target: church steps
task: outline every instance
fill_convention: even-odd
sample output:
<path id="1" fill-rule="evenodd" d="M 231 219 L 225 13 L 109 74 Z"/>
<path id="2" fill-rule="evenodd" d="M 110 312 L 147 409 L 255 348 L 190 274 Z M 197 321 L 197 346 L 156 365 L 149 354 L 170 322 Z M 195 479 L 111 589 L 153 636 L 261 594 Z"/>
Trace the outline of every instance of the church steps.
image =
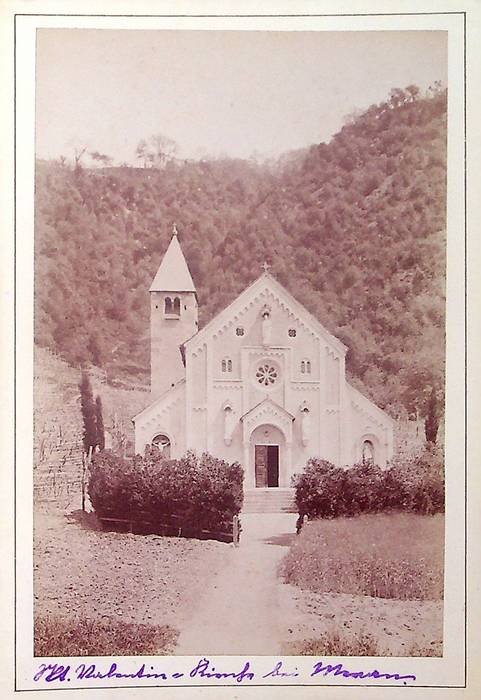
<path id="1" fill-rule="evenodd" d="M 244 502 L 242 512 L 247 513 L 260 513 L 297 512 L 295 501 L 295 493 L 294 489 L 288 488 L 283 489 L 279 488 L 257 488 L 244 490 Z"/>

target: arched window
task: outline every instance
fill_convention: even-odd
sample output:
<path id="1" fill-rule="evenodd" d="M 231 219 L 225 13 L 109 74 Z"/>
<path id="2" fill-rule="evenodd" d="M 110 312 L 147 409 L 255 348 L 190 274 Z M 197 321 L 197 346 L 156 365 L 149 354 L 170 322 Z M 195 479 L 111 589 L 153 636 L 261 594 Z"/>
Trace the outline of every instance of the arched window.
<path id="1" fill-rule="evenodd" d="M 172 314 L 172 300 L 170 297 L 166 297 L 165 300 L 165 304 L 164 308 L 165 314 Z"/>
<path id="2" fill-rule="evenodd" d="M 179 316 L 180 316 L 180 299 L 179 297 L 175 297 L 174 299 L 173 306 L 173 314 Z"/>
<path id="3" fill-rule="evenodd" d="M 221 369 L 223 373 L 230 372 L 232 372 L 232 360 L 229 358 L 224 358 L 221 363 Z"/>
<path id="4" fill-rule="evenodd" d="M 159 434 L 152 439 L 152 446 L 157 448 L 166 459 L 170 459 L 171 453 L 171 446 L 170 439 L 164 434 Z"/>
<path id="5" fill-rule="evenodd" d="M 305 359 L 301 361 L 300 370 L 302 374 L 310 374 L 311 372 L 311 364 L 310 360 Z"/>
<path id="6" fill-rule="evenodd" d="M 374 446 L 371 440 L 364 440 L 362 447 L 362 464 L 374 464 Z"/>

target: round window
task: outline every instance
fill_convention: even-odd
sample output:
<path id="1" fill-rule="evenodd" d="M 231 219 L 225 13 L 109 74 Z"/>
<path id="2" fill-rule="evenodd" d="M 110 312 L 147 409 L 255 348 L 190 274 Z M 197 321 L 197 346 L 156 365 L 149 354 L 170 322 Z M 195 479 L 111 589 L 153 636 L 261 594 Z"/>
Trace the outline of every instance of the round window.
<path id="1" fill-rule="evenodd" d="M 267 362 L 258 366 L 256 370 L 255 376 L 257 383 L 264 387 L 270 387 L 275 384 L 278 379 L 279 375 L 279 371 L 276 366 L 275 366 Z"/>

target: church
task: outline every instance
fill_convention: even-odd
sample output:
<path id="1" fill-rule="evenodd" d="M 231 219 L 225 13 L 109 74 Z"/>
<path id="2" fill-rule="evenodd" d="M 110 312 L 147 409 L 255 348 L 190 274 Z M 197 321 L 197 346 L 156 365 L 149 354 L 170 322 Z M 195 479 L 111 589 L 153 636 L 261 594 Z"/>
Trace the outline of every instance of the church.
<path id="1" fill-rule="evenodd" d="M 238 461 L 244 468 L 246 488 L 290 488 L 292 475 L 301 472 L 310 457 L 320 457 L 340 466 L 369 460 L 384 467 L 393 454 L 393 419 L 347 382 L 345 375 L 346 346 L 323 327 L 272 275 L 265 264 L 259 277 L 229 305 L 199 331 L 197 292 L 174 227 L 172 239 L 150 288 L 151 330 L 151 404 L 134 417 L 136 453 L 143 454 L 146 445 L 154 445 L 168 457 L 178 458 L 188 450 L 206 451 L 229 462 Z"/>

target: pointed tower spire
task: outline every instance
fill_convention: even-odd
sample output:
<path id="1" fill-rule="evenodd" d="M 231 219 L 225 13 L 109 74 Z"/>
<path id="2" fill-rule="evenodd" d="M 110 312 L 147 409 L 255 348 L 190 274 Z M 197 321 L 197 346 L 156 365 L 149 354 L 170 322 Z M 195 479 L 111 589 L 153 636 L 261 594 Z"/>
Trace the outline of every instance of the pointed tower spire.
<path id="1" fill-rule="evenodd" d="M 198 331 L 198 309 L 196 289 L 178 240 L 177 230 L 174 224 L 170 243 L 150 288 L 151 328 L 151 393 L 153 398 L 157 398 L 185 376 L 185 368 L 180 348 L 185 341 Z"/>
<path id="2" fill-rule="evenodd" d="M 192 292 L 196 293 L 196 289 L 179 243 L 176 225 L 174 223 L 173 230 L 173 234 L 168 248 L 164 256 L 150 288 L 149 292 Z"/>

